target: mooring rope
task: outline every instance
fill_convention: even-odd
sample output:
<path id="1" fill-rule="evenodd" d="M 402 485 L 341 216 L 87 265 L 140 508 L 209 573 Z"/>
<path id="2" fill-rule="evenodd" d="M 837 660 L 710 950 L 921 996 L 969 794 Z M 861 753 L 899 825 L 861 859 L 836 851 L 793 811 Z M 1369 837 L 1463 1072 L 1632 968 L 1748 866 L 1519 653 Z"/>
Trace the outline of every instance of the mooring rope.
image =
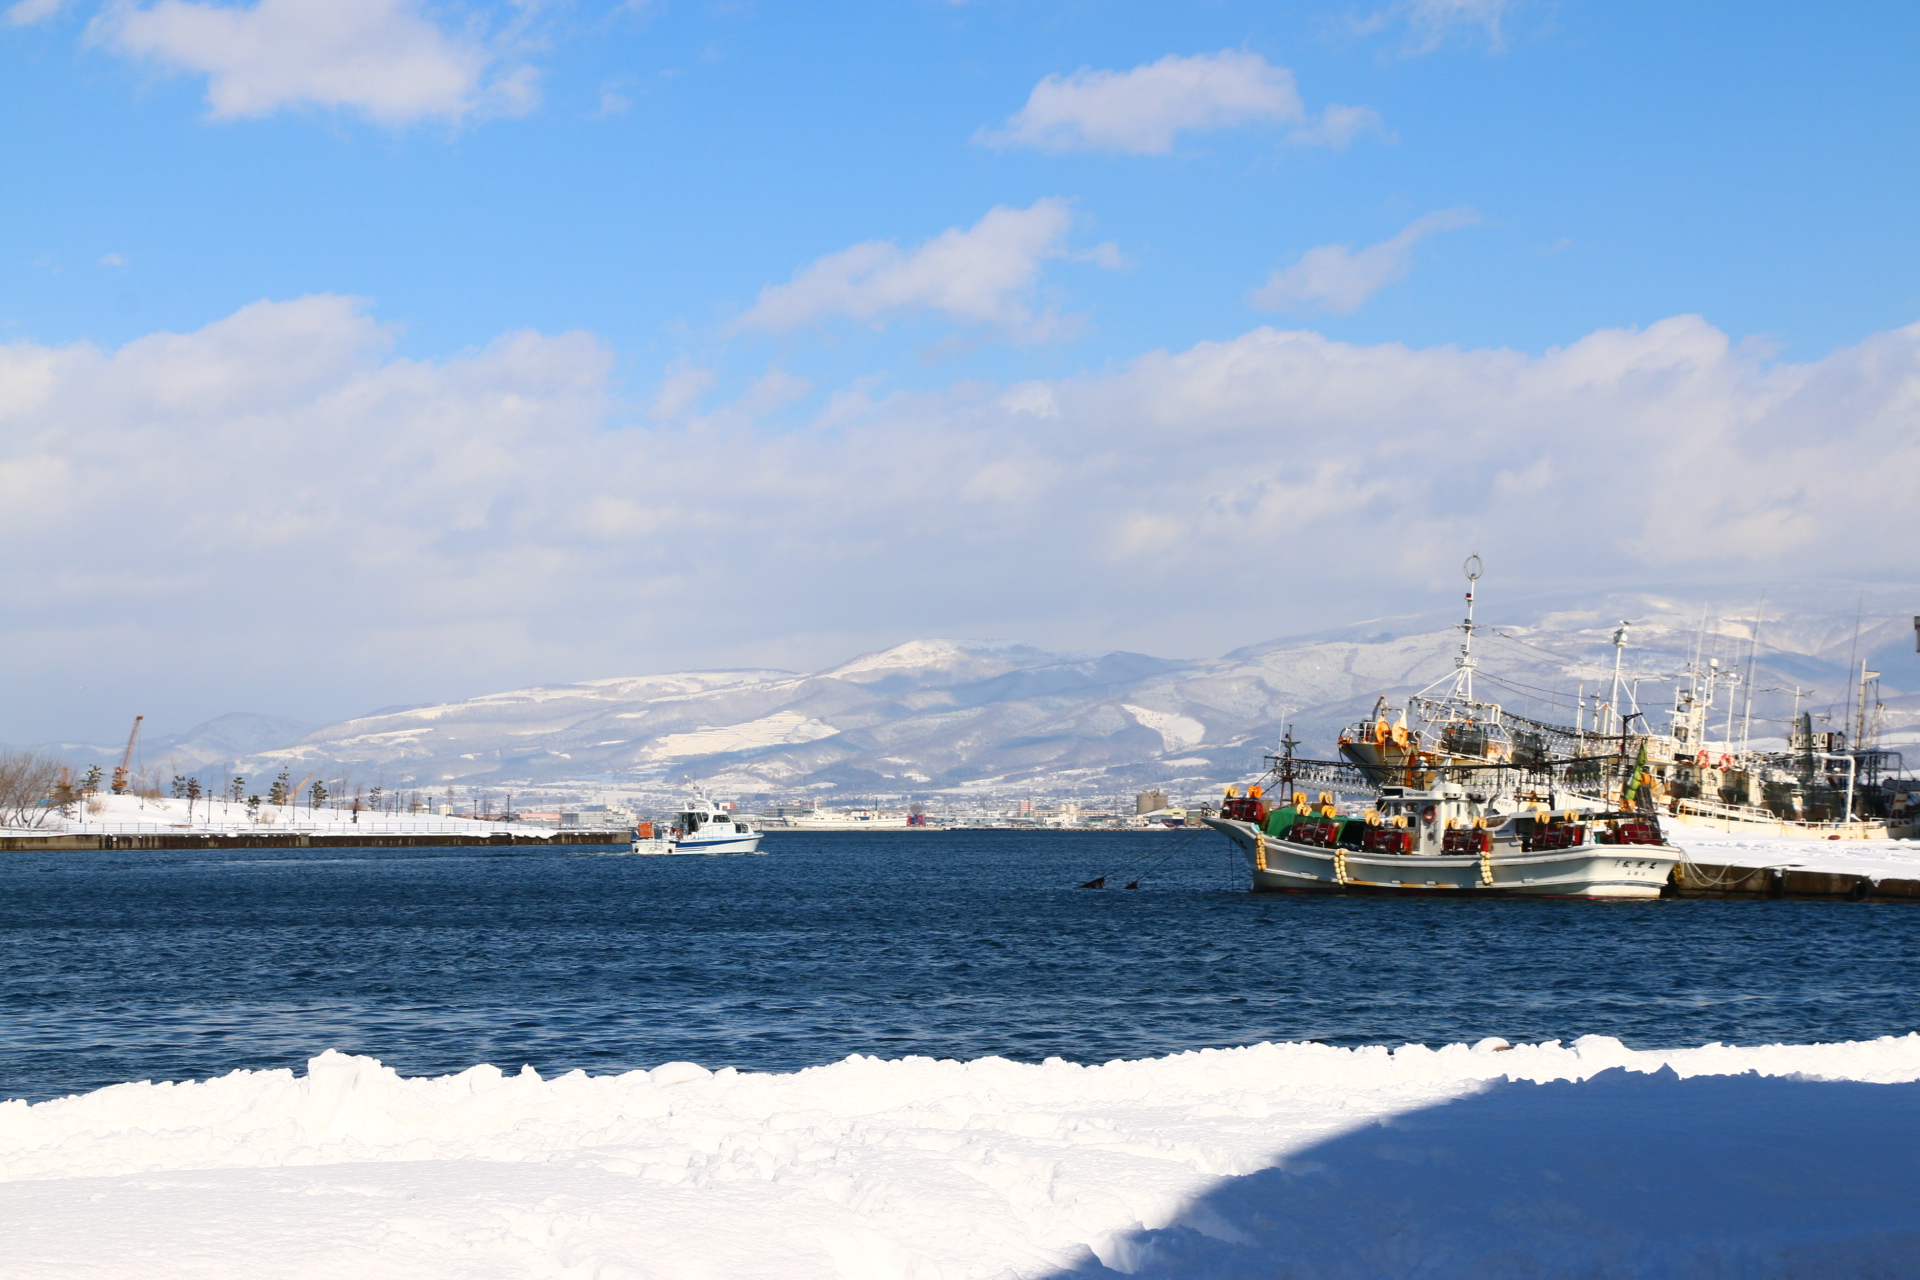
<path id="1" fill-rule="evenodd" d="M 1110 878 L 1116 878 L 1123 872 L 1149 859 L 1157 859 L 1154 863 L 1141 872 L 1125 888 L 1136 888 L 1143 877 L 1174 854 L 1190 846 L 1203 835 L 1210 834 L 1205 828 L 1182 836 L 1171 847 L 1151 850 L 1111 871 L 1079 885 L 1083 889 L 1103 889 Z"/>
<path id="2" fill-rule="evenodd" d="M 1694 887 L 1711 889 L 1722 888 L 1750 879 L 1753 873 L 1793 870 L 1789 865 L 1773 865 L 1760 867 L 1736 868 L 1745 874 L 1735 876 L 1727 873 L 1737 869 L 1730 865 L 1721 865 L 1719 873 L 1710 877 L 1704 873 L 1702 864 L 1691 859 L 1683 848 L 1678 850 L 1677 864 L 1682 871 L 1682 887 Z"/>

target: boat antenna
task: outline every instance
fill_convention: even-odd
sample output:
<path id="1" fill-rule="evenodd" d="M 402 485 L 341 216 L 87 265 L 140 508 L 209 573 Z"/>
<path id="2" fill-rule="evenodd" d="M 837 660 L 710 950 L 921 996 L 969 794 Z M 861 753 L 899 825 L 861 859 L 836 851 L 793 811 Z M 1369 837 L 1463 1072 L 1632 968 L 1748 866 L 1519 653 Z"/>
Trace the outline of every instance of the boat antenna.
<path id="1" fill-rule="evenodd" d="M 1466 616 L 1461 625 L 1464 635 L 1460 656 L 1455 660 L 1458 673 L 1456 685 L 1470 704 L 1473 700 L 1473 681 L 1474 661 L 1471 651 L 1472 636 L 1476 628 L 1474 619 L 1475 587 L 1483 572 L 1482 559 L 1476 553 L 1469 556 L 1463 564 L 1463 571 L 1469 585 L 1465 594 Z"/>
<path id="2" fill-rule="evenodd" d="M 1864 591 L 1860 597 L 1856 612 L 1856 622 L 1847 668 L 1850 677 L 1858 651 L 1864 605 Z M 1850 680 L 1847 690 L 1847 699 L 1846 714 L 1842 721 L 1843 726 L 1853 718 L 1853 692 Z M 1832 709 L 1831 702 L 1828 711 L 1830 716 Z"/>
<path id="3" fill-rule="evenodd" d="M 1622 620 L 1611 641 L 1616 650 L 1610 706 L 1613 717 L 1619 721 L 1624 733 L 1625 725 L 1620 698 L 1621 666 L 1627 635 L 1631 625 L 1629 620 Z"/>
<path id="4" fill-rule="evenodd" d="M 1766 595 L 1764 590 L 1756 614 L 1750 645 L 1749 662 L 1747 673 L 1745 702 L 1740 750 L 1743 755 L 1747 752 L 1750 740 L 1752 703 L 1753 699 L 1755 664 L 1763 620 Z"/>

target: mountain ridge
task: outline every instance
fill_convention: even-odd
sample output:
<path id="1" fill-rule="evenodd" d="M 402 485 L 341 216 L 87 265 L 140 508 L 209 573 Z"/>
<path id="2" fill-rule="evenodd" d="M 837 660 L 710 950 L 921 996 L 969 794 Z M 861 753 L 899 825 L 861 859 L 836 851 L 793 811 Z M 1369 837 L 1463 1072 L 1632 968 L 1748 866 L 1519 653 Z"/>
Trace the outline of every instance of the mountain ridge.
<path id="1" fill-rule="evenodd" d="M 1257 772 L 1261 758 L 1289 725 L 1312 753 L 1330 753 L 1337 730 L 1367 712 L 1380 695 L 1398 698 L 1450 677 L 1462 638 L 1457 609 L 1367 621 L 1243 646 L 1216 658 L 1165 658 L 1122 650 L 1056 652 L 1006 640 L 913 639 L 809 673 L 763 668 L 673 672 L 531 686 L 444 703 L 388 708 L 318 728 L 281 721 L 279 742 L 265 723 L 212 732 L 213 720 L 166 746 L 175 760 L 260 777 L 286 770 L 424 789 L 606 783 L 667 789 L 689 774 L 742 794 L 818 794 L 1122 791 L 1167 782 L 1211 783 Z M 1744 679 L 1752 630 L 1751 616 L 1707 617 L 1680 592 L 1617 592 L 1597 598 L 1566 593 L 1501 604 L 1504 622 L 1482 626 L 1475 642 L 1483 691 L 1521 714 L 1571 723 L 1612 686 L 1613 632 L 1622 617 L 1635 618 L 1621 675 L 1652 722 L 1659 724 L 1671 677 L 1695 660 Z M 1912 637 L 1907 614 L 1854 617 L 1785 609 L 1762 627 L 1754 679 L 1755 738 L 1780 737 L 1792 705 L 1786 691 L 1812 683 L 1823 691 L 1802 707 L 1838 717 L 1849 686 L 1845 668 L 1864 660 L 1883 668 L 1884 725 L 1897 739 L 1920 719 L 1920 665 L 1894 657 Z M 1714 715 L 1745 712 L 1746 689 L 1736 684 Z M 244 748 L 216 762 L 218 741 Z"/>

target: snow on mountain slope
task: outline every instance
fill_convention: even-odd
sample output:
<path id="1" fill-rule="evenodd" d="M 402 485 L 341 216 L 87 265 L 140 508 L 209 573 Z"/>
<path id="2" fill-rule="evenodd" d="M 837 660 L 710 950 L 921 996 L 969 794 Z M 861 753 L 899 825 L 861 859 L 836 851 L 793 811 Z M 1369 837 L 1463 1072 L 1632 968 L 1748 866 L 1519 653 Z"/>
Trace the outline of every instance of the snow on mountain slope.
<path id="1" fill-rule="evenodd" d="M 841 732 L 833 726 L 795 711 L 782 711 L 756 720 L 734 725 L 705 727 L 690 733 L 667 734 L 642 749 L 647 759 L 691 758 L 749 750 L 784 744 L 811 742 Z"/>
<path id="2" fill-rule="evenodd" d="M 355 718 L 235 763 L 250 775 L 333 767 L 400 785 L 499 785 L 600 778 L 667 784 L 688 773 L 734 792 L 1118 791 L 1161 782 L 1213 783 L 1248 776 L 1290 724 L 1310 755 L 1329 753 L 1339 728 L 1367 713 L 1379 696 L 1397 697 L 1451 677 L 1461 638 L 1457 613 L 1383 619 L 1246 647 L 1214 659 L 1168 659 L 1133 653 L 1062 654 L 1000 641 L 915 640 L 808 675 L 774 670 L 687 672 L 539 687 Z M 1521 714 L 1570 724 L 1610 691 L 1616 651 L 1610 641 L 1622 618 L 1634 620 L 1622 664 L 1623 700 L 1663 726 L 1676 676 L 1697 659 L 1745 679 L 1758 599 L 1704 607 L 1698 592 L 1664 591 L 1483 603 L 1476 646 L 1481 692 Z M 1843 728 L 1850 669 L 1867 660 L 1881 672 L 1888 740 L 1910 738 L 1920 719 L 1920 665 L 1903 647 L 1912 641 L 1910 589 L 1840 586 L 1777 591 L 1765 609 L 1754 671 L 1754 738 L 1784 736 L 1794 688 L 1817 690 L 1799 702 L 1831 728 Z M 1720 692 L 1713 724 L 1745 713 L 1745 684 Z"/>

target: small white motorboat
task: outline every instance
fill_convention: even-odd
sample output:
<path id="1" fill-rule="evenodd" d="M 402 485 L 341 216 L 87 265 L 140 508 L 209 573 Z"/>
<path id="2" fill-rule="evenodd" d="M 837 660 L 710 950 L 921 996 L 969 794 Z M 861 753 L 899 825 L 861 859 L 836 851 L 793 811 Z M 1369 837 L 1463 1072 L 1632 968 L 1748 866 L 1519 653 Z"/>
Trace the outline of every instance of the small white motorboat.
<path id="1" fill-rule="evenodd" d="M 749 817 L 735 814 L 724 808 L 696 784 L 691 784 L 691 797 L 672 825 L 643 824 L 636 831 L 633 853 L 645 855 L 724 855 L 757 853 L 763 833 Z"/>

